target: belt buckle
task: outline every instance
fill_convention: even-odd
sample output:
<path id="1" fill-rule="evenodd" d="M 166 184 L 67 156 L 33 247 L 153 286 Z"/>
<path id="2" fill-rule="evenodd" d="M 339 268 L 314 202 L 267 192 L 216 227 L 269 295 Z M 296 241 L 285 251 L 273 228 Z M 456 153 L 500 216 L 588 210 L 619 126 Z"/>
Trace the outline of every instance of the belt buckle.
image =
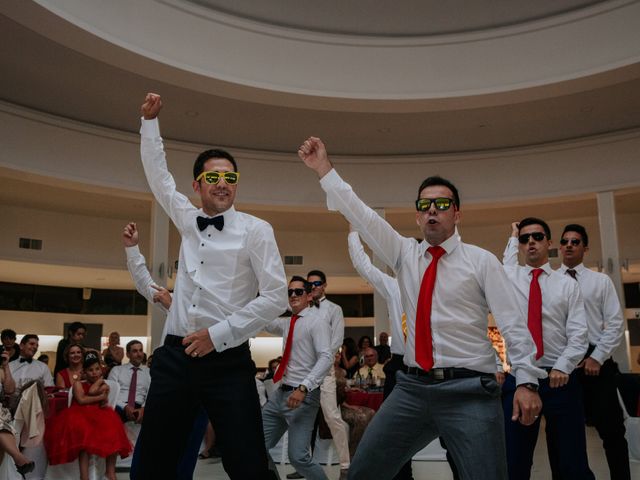
<path id="1" fill-rule="evenodd" d="M 431 370 L 433 378 L 436 380 L 444 380 L 445 378 L 445 376 L 444 369 L 440 368 L 435 368 Z"/>

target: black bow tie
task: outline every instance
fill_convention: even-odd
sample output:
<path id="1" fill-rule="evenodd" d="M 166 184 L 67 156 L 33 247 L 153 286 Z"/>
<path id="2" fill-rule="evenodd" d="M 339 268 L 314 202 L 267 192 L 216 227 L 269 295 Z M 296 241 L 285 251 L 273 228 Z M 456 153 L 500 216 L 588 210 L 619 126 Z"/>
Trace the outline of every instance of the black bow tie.
<path id="1" fill-rule="evenodd" d="M 26 363 L 32 363 L 33 359 L 31 358 L 20 358 L 20 363 L 28 362 Z"/>
<path id="2" fill-rule="evenodd" d="M 199 216 L 197 217 L 197 221 L 198 227 L 200 231 L 204 231 L 208 225 L 213 225 L 218 231 L 222 231 L 224 224 L 224 217 L 221 215 L 212 218 Z"/>

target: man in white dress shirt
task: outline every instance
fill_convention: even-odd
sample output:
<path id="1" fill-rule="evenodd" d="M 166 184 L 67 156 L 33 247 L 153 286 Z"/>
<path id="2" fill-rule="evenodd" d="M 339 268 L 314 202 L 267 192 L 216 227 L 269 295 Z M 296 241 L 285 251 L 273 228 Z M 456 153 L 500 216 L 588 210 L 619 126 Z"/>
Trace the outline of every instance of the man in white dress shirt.
<path id="1" fill-rule="evenodd" d="M 34 356 L 39 347 L 39 337 L 34 334 L 28 334 L 23 336 L 20 342 L 20 356 L 8 364 L 16 385 L 17 390 L 21 390 L 24 385 L 33 380 L 41 381 L 45 387 L 54 385 L 51 373 L 47 365 L 34 359 Z"/>
<path id="2" fill-rule="evenodd" d="M 233 206 L 240 176 L 235 159 L 226 151 L 215 149 L 201 153 L 194 164 L 192 185 L 202 204 L 202 208 L 196 208 L 187 197 L 176 190 L 175 182 L 168 170 L 157 117 L 162 105 L 161 96 L 149 93 L 142 107 L 141 154 L 144 171 L 154 196 L 172 220 L 182 237 L 173 300 L 167 317 L 164 344 L 153 352 L 152 377 L 140 438 L 138 479 L 176 478 L 180 456 L 201 406 L 205 408 L 216 431 L 225 470 L 232 480 L 274 478 L 269 470 L 263 435 L 260 404 L 255 384 L 255 365 L 251 358 L 248 340 L 287 308 L 284 270 L 271 225 L 257 218 L 237 211 Z"/>
<path id="3" fill-rule="evenodd" d="M 508 280 L 495 256 L 477 247 L 462 243 L 455 230 L 460 218 L 460 200 L 454 185 L 439 177 L 430 177 L 420 185 L 416 202 L 416 221 L 426 239 L 422 243 L 400 235 L 373 210 L 366 206 L 334 170 L 321 140 L 312 136 L 301 145 L 298 154 L 307 166 L 316 172 L 327 195 L 328 207 L 343 214 L 377 255 L 394 271 L 400 288 L 403 310 L 407 315 L 407 340 L 404 361 L 409 366 L 407 374 L 397 372 L 397 385 L 368 426 L 349 470 L 349 479 L 390 479 L 418 451 L 439 435 L 445 439 L 463 478 L 505 479 L 506 469 L 503 414 L 500 402 L 500 388 L 495 379 L 496 366 L 494 350 L 487 336 L 488 314 L 490 309 L 512 353 L 513 371 L 517 379 L 513 418 L 525 424 L 532 424 L 541 407 L 538 394 L 526 388 L 525 384 L 537 384 L 537 377 L 544 377 L 545 373 L 533 365 L 533 342 Z"/>
<path id="4" fill-rule="evenodd" d="M 142 423 L 144 412 L 144 408 L 151 380 L 148 367 L 141 365 L 144 357 L 143 344 L 138 340 L 130 340 L 126 346 L 126 355 L 129 359 L 129 363 L 113 367 L 110 372 L 108 378 L 118 383 L 120 387 L 119 395 L 116 401 L 116 410 L 124 422 L 131 421 L 138 423 Z M 135 371 L 135 381 L 133 381 L 134 373 Z M 135 390 L 130 389 L 135 386 Z"/>
<path id="5" fill-rule="evenodd" d="M 618 367 L 612 357 L 614 351 L 624 339 L 624 320 L 619 299 L 612 281 L 608 275 L 587 269 L 583 263 L 584 255 L 588 251 L 589 239 L 586 229 L 582 225 L 571 224 L 564 227 L 560 242 L 560 247 L 563 263 L 558 271 L 576 280 L 582 293 L 587 319 L 589 347 L 585 358 L 579 365 L 578 378 L 582 386 L 586 420 L 595 426 L 602 440 L 612 480 L 630 480 L 630 472 L 628 446 L 625 437 L 625 431 L 623 415 L 617 396 L 616 376 L 619 372 Z"/>
<path id="6" fill-rule="evenodd" d="M 333 360 L 329 371 L 320 388 L 320 399 L 322 413 L 329 428 L 339 457 L 341 473 L 341 478 L 345 478 L 350 464 L 350 458 L 346 423 L 342 419 L 340 408 L 337 403 L 335 369 L 334 371 Z M 312 286 L 312 293 L 313 299 L 318 305 L 325 318 L 329 323 L 331 334 L 330 344 L 333 353 L 338 352 L 342 345 L 344 334 L 344 316 L 340 306 L 328 300 L 325 295 L 325 290 L 327 286 L 326 276 L 324 272 L 319 270 L 313 270 L 307 273 L 307 280 Z M 287 479 L 303 478 L 298 471 L 287 475 Z M 315 439 L 311 439 L 313 444 Z"/>
<path id="7" fill-rule="evenodd" d="M 587 351 L 587 328 L 584 306 L 578 285 L 571 278 L 551 269 L 548 260 L 548 253 L 551 243 L 551 232 L 545 221 L 530 216 L 517 224 L 512 224 L 512 235 L 508 242 L 508 252 L 517 242 L 526 264 L 523 268 L 517 264 L 517 256 L 505 254 L 504 263 L 505 272 L 515 287 L 516 295 L 523 310 L 528 312 L 528 326 L 536 346 L 536 365 L 548 371 L 548 378 L 540 381 L 540 394 L 543 404 L 542 411 L 546 421 L 547 446 L 554 479 L 594 479 L 588 465 L 581 389 L 574 370 Z M 533 425 L 525 426 L 505 421 L 509 475 L 511 480 L 529 479 L 540 422 L 538 417 Z M 515 381 L 512 375 L 508 375 L 503 386 L 503 403 L 505 418 L 510 418 Z"/>
<path id="8" fill-rule="evenodd" d="M 139 240 L 139 233 L 135 222 L 128 222 L 123 231 L 123 242 L 127 259 L 127 267 L 138 292 L 146 298 L 148 302 L 152 303 L 166 315 L 172 303 L 171 293 L 166 288 L 156 285 L 147 268 L 145 258 L 140 251 L 138 246 Z M 193 428 L 179 464 L 177 479 L 191 480 L 197 463 L 201 443 L 209 422 L 205 409 L 201 410 L 194 422 Z M 132 480 L 136 480 L 139 456 L 136 452 L 138 448 L 138 442 L 136 442 L 130 476 Z M 163 331 L 163 338 L 166 333 L 166 322 Z"/>
<path id="9" fill-rule="evenodd" d="M 283 336 L 283 358 L 274 375 L 274 383 L 282 382 L 279 388 L 270 397 L 262 412 L 266 446 L 267 450 L 276 445 L 284 433 L 288 430 L 288 454 L 290 462 L 303 477 L 312 480 L 326 480 L 327 478 L 321 466 L 313 462 L 310 443 L 314 425 L 320 404 L 321 393 L 319 388 L 333 363 L 333 352 L 330 345 L 331 335 L 330 327 L 321 310 L 314 305 L 311 293 L 311 284 L 301 277 L 295 275 L 290 281 L 288 290 L 291 318 L 278 318 L 265 328 L 268 332 Z"/>

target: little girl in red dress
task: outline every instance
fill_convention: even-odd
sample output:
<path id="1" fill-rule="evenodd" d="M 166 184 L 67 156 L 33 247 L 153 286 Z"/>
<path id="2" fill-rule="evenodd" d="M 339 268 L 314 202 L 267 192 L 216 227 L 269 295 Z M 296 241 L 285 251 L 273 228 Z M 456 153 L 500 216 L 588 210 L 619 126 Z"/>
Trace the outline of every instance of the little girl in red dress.
<path id="1" fill-rule="evenodd" d="M 102 371 L 98 357 L 94 352 L 87 352 L 83 366 L 87 381 L 73 383 L 73 401 L 70 407 L 52 419 L 47 425 L 44 441 L 50 465 L 72 462 L 78 458 L 81 480 L 89 480 L 89 455 L 95 455 L 106 458 L 106 477 L 110 480 L 116 480 L 115 466 L 117 454 L 124 458 L 130 454 L 132 448 L 119 417 L 111 407 L 107 404 L 109 389 L 102 376 Z"/>

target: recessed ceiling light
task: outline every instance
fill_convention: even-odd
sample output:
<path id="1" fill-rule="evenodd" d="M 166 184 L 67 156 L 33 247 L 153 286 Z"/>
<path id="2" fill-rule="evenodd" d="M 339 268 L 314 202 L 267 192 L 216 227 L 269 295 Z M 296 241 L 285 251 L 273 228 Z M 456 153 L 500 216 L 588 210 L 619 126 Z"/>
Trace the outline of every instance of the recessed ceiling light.
<path id="1" fill-rule="evenodd" d="M 196 111 L 192 111 L 190 110 L 185 112 L 185 116 L 193 118 L 198 116 L 199 114 L 200 113 Z"/>
<path id="2" fill-rule="evenodd" d="M 581 107 L 580 110 L 583 113 L 589 113 L 593 111 L 594 107 L 590 105 L 588 105 Z"/>

